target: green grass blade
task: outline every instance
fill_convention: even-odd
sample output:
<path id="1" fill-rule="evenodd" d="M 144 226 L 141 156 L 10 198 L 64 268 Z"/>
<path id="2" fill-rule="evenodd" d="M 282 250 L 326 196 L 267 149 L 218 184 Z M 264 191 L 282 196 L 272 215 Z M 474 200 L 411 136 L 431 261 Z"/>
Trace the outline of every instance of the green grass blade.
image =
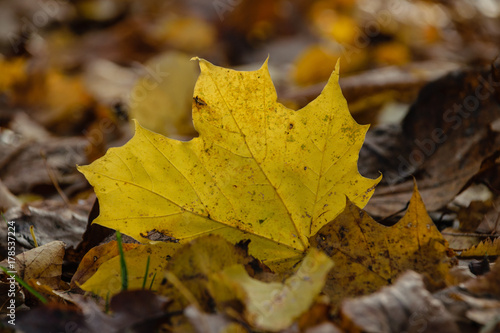
<path id="1" fill-rule="evenodd" d="M 121 234 L 117 229 L 116 234 L 116 235 L 118 247 L 120 258 L 121 273 L 122 281 L 122 290 L 127 290 L 128 288 L 128 276 L 126 264 L 124 254 L 122 243 L 122 239 Z"/>
<path id="2" fill-rule="evenodd" d="M 151 283 L 149 287 L 149 290 L 151 290 L 156 276 L 156 272 L 155 272 L 152 279 Z"/>
<path id="3" fill-rule="evenodd" d="M 146 265 L 146 269 L 143 281 L 142 288 L 143 289 L 145 289 L 147 279 L 149 268 L 150 261 L 150 257 L 149 255 L 147 261 Z"/>
<path id="4" fill-rule="evenodd" d="M 0 269 L 10 276 L 15 278 L 16 282 L 17 282 L 38 299 L 44 304 L 48 303 L 47 299 L 35 290 L 30 286 L 22 279 L 16 275 L 9 272 L 5 267 L 1 266 L 0 265 Z"/>

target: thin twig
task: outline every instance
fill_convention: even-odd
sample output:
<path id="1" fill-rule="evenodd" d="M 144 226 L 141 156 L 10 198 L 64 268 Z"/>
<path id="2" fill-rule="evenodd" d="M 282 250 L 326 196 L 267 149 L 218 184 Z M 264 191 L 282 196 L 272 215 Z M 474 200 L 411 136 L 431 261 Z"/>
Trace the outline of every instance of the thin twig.
<path id="1" fill-rule="evenodd" d="M 66 204 L 67 205 L 69 205 L 69 200 L 67 196 L 65 194 L 60 187 L 58 182 L 52 170 L 52 169 L 48 163 L 45 152 L 44 151 L 40 151 L 40 153 L 48 174 L 52 182 L 58 193 Z"/>

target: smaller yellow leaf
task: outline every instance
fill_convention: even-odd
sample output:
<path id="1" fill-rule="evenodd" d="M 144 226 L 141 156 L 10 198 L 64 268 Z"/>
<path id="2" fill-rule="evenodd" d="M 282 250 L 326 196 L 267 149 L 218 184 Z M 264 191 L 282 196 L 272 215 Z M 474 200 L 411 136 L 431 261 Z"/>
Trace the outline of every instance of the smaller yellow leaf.
<path id="1" fill-rule="evenodd" d="M 480 243 L 462 252 L 462 253 L 458 256 L 462 258 L 471 257 L 495 256 L 500 256 L 500 238 L 498 238 L 493 241 L 488 238 Z"/>
<path id="2" fill-rule="evenodd" d="M 177 251 L 167 265 L 166 269 L 177 278 L 205 310 L 211 311 L 208 305 L 211 303 L 207 289 L 206 282 L 211 274 L 218 272 L 227 267 L 238 264 L 247 264 L 251 259 L 244 250 L 231 244 L 221 237 L 214 235 L 208 235 L 196 239 L 185 245 Z M 159 287 L 158 292 L 175 302 L 170 306 L 170 310 L 177 309 L 181 309 L 189 305 L 187 300 L 182 296 L 174 285 L 170 283 L 166 283 Z"/>
<path id="3" fill-rule="evenodd" d="M 166 265 L 169 254 L 174 252 L 172 243 L 167 243 L 159 242 L 154 244 L 140 245 L 124 253 L 128 276 L 128 283 L 129 289 L 141 289 L 146 271 L 146 266 L 148 255 L 150 258 L 150 262 L 146 286 L 149 287 L 156 272 L 156 276 L 152 289 L 154 290 L 158 288 L 161 282 L 160 274 Z M 120 257 L 116 256 L 111 259 L 101 264 L 96 273 L 80 286 L 83 290 L 92 292 L 104 298 L 115 295 L 121 291 L 121 278 Z"/>
<path id="4" fill-rule="evenodd" d="M 274 282 L 270 283 L 261 282 L 250 277 L 242 265 L 235 265 L 227 268 L 211 277 L 210 289 L 213 296 L 219 301 L 228 301 L 232 295 L 246 305 L 245 318 L 251 325 L 260 329 L 272 331 L 279 331 L 288 327 L 303 313 L 308 310 L 323 287 L 328 271 L 333 267 L 333 263 L 323 252 L 313 249 L 306 256 L 297 272 L 283 283 Z"/>
<path id="5" fill-rule="evenodd" d="M 100 245 L 93 248 L 87 252 L 81 261 L 75 273 L 72 278 L 71 283 L 71 287 L 75 287 L 84 284 L 99 268 L 103 263 L 109 260 L 114 257 L 118 256 L 119 252 L 116 240 L 111 242 Z M 127 244 L 123 244 L 123 250 L 127 251 L 136 247 L 140 244 Z"/>

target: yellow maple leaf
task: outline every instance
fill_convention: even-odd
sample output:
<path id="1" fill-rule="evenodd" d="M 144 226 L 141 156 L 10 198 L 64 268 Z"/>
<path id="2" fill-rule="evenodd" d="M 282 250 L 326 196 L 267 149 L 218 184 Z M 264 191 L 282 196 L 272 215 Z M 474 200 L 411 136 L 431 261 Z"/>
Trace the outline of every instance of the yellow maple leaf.
<path id="1" fill-rule="evenodd" d="M 201 73 L 196 84 L 193 101 L 193 122 L 200 136 L 186 143 L 170 139 L 146 130 L 137 124 L 135 136 L 123 147 L 110 149 L 105 156 L 90 165 L 78 168 L 94 187 L 101 208 L 100 215 L 95 222 L 126 234 L 142 242 L 155 240 L 148 236 L 154 230 L 162 239 L 183 243 L 205 234 L 218 234 L 232 242 L 250 238 L 249 253 L 278 270 L 280 264 L 300 261 L 309 246 L 309 238 L 344 209 L 346 195 L 358 206 L 364 207 L 380 179 L 373 180 L 362 177 L 357 168 L 358 154 L 368 127 L 357 124 L 350 114 L 338 83 L 338 65 L 320 96 L 301 110 L 294 111 L 277 102 L 277 96 L 267 68 L 267 60 L 258 71 L 240 72 L 215 66 L 204 60 L 200 60 Z"/>

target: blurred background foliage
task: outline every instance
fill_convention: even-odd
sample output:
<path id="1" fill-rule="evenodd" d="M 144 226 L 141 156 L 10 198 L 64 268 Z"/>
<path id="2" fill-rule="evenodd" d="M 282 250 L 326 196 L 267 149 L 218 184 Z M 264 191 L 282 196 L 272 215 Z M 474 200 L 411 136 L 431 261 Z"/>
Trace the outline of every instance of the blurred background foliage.
<path id="1" fill-rule="evenodd" d="M 2 0 L 0 4 L 0 125 L 5 129 L 20 111 L 29 115 L 34 121 L 52 134 L 68 136 L 85 136 L 92 145 L 91 160 L 100 157 L 107 147 L 122 143 L 131 136 L 127 119 L 131 116 L 155 131 L 174 137 L 187 139 L 196 135 L 190 119 L 192 92 L 198 71 L 196 64 L 188 62 L 192 56 L 202 57 L 220 66 L 242 69 L 256 69 L 269 56 L 270 71 L 277 88 L 280 100 L 288 106 L 297 108 L 303 106 L 318 94 L 333 70 L 338 58 L 341 62 L 341 83 L 352 112 L 358 121 L 376 123 L 401 119 L 403 110 L 415 99 L 417 88 L 436 75 L 464 65 L 488 64 L 497 56 L 500 43 L 500 4 L 493 0 L 413 0 L 318 0 L 314 1 L 298 0 L 209 0 L 166 1 L 152 0 L 137 1 L 125 0 Z M 387 71 L 377 77 L 362 74 L 391 66 L 404 67 L 404 73 Z M 109 130 L 103 130 L 103 118 Z M 91 137 L 98 132 L 99 140 Z"/>

